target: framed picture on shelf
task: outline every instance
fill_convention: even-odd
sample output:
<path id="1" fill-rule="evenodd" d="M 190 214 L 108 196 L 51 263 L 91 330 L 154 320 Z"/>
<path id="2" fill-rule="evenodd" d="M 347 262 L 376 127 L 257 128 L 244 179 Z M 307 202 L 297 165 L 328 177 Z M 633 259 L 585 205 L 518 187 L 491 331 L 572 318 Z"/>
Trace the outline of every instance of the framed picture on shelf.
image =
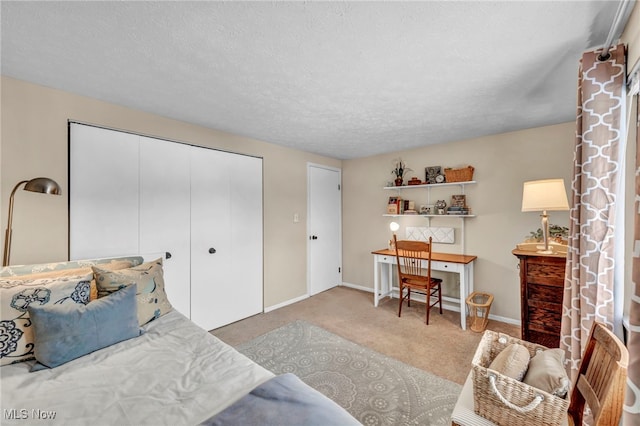
<path id="1" fill-rule="evenodd" d="M 451 206 L 458 207 L 466 207 L 466 197 L 463 193 L 458 195 L 452 195 L 451 198 Z"/>
<path id="2" fill-rule="evenodd" d="M 444 182 L 444 176 L 442 173 L 442 166 L 431 166 L 425 168 L 425 181 L 430 184 L 440 183 Z"/>

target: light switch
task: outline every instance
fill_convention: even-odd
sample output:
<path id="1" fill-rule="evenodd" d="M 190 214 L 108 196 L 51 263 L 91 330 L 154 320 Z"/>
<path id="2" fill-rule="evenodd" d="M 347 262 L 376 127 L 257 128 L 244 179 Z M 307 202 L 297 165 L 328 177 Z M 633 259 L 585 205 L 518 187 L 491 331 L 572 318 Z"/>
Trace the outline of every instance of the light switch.
<path id="1" fill-rule="evenodd" d="M 293 221 L 294 223 L 298 223 L 299 221 L 299 215 L 298 213 L 294 213 L 293 217 Z"/>

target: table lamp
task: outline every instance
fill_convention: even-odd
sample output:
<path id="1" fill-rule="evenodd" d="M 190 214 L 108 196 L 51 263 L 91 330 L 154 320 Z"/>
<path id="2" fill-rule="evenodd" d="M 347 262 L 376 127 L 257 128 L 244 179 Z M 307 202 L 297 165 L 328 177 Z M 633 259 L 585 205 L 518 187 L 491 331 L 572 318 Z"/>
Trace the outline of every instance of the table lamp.
<path id="1" fill-rule="evenodd" d="M 549 227 L 547 211 L 558 211 L 569 210 L 569 206 L 563 179 L 548 179 L 542 180 L 524 182 L 522 201 L 522 212 L 538 211 L 542 211 L 541 219 L 544 242 L 544 249 L 537 252 L 545 255 L 553 253 L 549 248 Z"/>
<path id="2" fill-rule="evenodd" d="M 9 265 L 10 259 L 12 228 L 12 221 L 14 202 L 14 196 L 17 190 L 22 184 L 26 184 L 23 190 L 39 193 L 43 193 L 57 195 L 61 195 L 61 190 L 58 184 L 50 178 L 39 177 L 29 180 L 24 180 L 17 183 L 11 192 L 9 201 L 8 224 L 5 234 L 5 238 L 3 258 L 3 266 Z"/>

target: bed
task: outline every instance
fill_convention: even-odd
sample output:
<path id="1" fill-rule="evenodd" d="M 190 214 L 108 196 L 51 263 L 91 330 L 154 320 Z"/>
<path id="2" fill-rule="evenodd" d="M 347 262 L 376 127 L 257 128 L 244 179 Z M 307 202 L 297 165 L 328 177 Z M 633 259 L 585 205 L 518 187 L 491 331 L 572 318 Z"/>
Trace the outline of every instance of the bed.
<path id="1" fill-rule="evenodd" d="M 54 276 L 49 282 L 50 290 L 72 280 L 77 300 L 79 286 L 69 269 L 105 268 L 118 262 L 129 262 L 134 266 L 123 268 L 125 272 L 147 265 L 139 258 L 121 258 L 116 260 L 97 260 L 4 268 L 0 271 L 2 322 L 0 345 L 4 359 L 0 371 L 1 382 L 2 424 L 20 424 L 39 423 L 73 425 L 121 425 L 272 424 L 360 424 L 342 408 L 292 375 L 276 376 L 196 325 L 169 306 L 160 315 L 155 308 L 153 319 L 136 329 L 139 334 L 49 368 L 39 361 L 46 358 L 37 348 L 47 346 L 35 305 L 41 300 L 34 290 L 46 284 L 41 277 Z M 11 334 L 12 324 L 20 327 L 20 322 L 34 328 L 35 348 L 10 342 L 17 334 Z M 53 304 L 65 305 L 72 310 L 79 303 L 70 296 L 61 297 L 52 290 L 47 304 L 50 310 L 61 309 Z M 94 296 L 80 310 L 86 311 L 116 297 L 103 294 L 104 299 Z M 23 311 L 10 312 L 14 307 L 25 309 L 24 294 L 29 296 L 32 318 L 25 320 Z M 112 294 L 121 297 L 129 287 L 122 286 Z M 134 292 L 138 304 L 146 295 Z M 81 275 L 83 286 L 92 275 Z M 65 347 L 76 347 L 75 343 L 67 342 Z M 98 326 L 107 328 L 108 320 Z"/>

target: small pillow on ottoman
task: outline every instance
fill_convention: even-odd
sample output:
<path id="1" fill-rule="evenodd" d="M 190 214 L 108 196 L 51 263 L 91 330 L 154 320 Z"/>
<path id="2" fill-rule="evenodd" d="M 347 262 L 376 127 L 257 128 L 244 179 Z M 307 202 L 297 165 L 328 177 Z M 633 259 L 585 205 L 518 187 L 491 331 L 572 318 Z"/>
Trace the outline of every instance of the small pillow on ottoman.
<path id="1" fill-rule="evenodd" d="M 517 343 L 513 343 L 504 348 L 494 359 L 488 368 L 496 371 L 508 377 L 521 381 L 527 371 L 528 365 L 529 365 L 530 355 L 526 347 Z"/>
<path id="2" fill-rule="evenodd" d="M 35 364 L 32 371 L 42 370 L 42 365 L 52 368 L 111 345 L 141 335 L 138 325 L 136 297 L 136 285 L 131 285 L 106 297 L 93 301 L 86 305 L 29 305 L 28 310 L 33 326 L 36 359 L 41 365 Z"/>
<path id="3" fill-rule="evenodd" d="M 564 398 L 569 390 L 570 382 L 564 366 L 565 354 L 564 349 L 556 348 L 538 352 L 531 360 L 528 371 L 524 379 L 524 383 L 559 397 Z"/>

